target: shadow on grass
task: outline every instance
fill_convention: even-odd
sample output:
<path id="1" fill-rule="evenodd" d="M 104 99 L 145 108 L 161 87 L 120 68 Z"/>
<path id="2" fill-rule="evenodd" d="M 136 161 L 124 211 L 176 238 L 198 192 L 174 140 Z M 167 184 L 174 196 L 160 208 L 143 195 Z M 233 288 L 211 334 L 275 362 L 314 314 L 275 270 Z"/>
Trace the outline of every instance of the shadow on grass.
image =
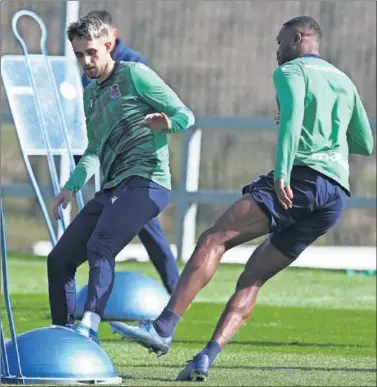
<path id="1" fill-rule="evenodd" d="M 164 382 L 174 382 L 175 380 L 176 379 L 163 378 L 157 377 L 153 377 L 147 376 L 149 377 L 143 377 L 130 375 L 120 374 L 122 375 L 118 375 L 124 380 L 141 380 L 148 381 L 150 380 Z"/>
<path id="2" fill-rule="evenodd" d="M 286 346 L 289 347 L 330 347 L 347 348 L 351 347 L 356 348 L 375 348 L 375 345 L 354 344 L 356 343 L 349 344 L 341 343 L 308 343 L 295 341 L 293 342 L 282 342 L 244 341 L 231 341 L 228 345 L 247 345 L 263 347 L 263 346 L 270 347 Z M 208 340 L 178 340 L 173 342 L 176 344 L 194 344 L 201 345 L 205 346 L 208 342 Z M 106 338 L 102 340 L 104 342 L 113 343 L 120 340 L 119 336 L 118 338 L 110 339 Z"/>
<path id="3" fill-rule="evenodd" d="M 375 345 L 354 344 L 356 343 L 349 344 L 345 343 L 312 343 L 295 341 L 289 342 L 274 342 L 252 341 L 232 341 L 228 344 L 233 345 L 242 345 L 265 346 L 286 346 L 309 347 L 337 347 L 342 348 L 346 347 L 367 348 L 375 348 Z M 197 344 L 206 345 L 208 342 L 208 340 L 203 341 L 201 340 L 183 340 L 181 341 L 174 341 L 175 344 Z"/>
<path id="4" fill-rule="evenodd" d="M 235 370 L 247 370 L 270 371 L 277 371 L 281 370 L 292 371 L 312 371 L 327 372 L 331 371 L 346 372 L 361 372 L 376 373 L 377 369 L 375 368 L 348 368 L 326 367 L 316 367 L 294 366 L 219 366 L 221 365 L 212 367 L 216 369 Z M 132 367 L 139 368 L 144 368 L 161 367 L 179 369 L 183 368 L 184 365 L 180 364 L 155 366 L 151 365 L 137 364 L 133 364 Z"/>

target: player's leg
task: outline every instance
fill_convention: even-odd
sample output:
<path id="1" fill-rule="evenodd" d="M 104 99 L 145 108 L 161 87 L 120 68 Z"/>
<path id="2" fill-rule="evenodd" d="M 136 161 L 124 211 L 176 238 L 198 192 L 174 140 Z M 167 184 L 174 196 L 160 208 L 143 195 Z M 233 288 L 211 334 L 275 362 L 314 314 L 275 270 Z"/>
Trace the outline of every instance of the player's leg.
<path id="1" fill-rule="evenodd" d="M 266 234 L 276 227 L 278 220 L 282 224 L 286 224 L 292 221 L 285 213 L 280 216 L 277 211 L 281 212 L 282 208 L 272 199 L 275 195 L 272 173 L 260 178 L 243 188 L 243 196 L 229 207 L 220 217 L 211 228 L 207 230 L 200 236 L 195 249 L 183 272 L 167 306 L 153 324 L 157 332 L 163 337 L 171 337 L 179 320 L 198 293 L 212 278 L 224 253 L 231 248 Z"/>
<path id="2" fill-rule="evenodd" d="M 295 260 L 287 256 L 287 253 L 276 248 L 272 242 L 269 236 L 262 244 L 258 246 L 251 256 L 238 280 L 235 292 L 228 302 L 219 320 L 213 336 L 211 340 L 216 342 L 222 347 L 229 341 L 246 321 L 252 312 L 256 304 L 257 296 L 261 287 L 271 278 L 279 272 L 291 264 Z M 295 236 L 295 226 L 291 226 L 282 233 L 289 232 Z"/>
<path id="3" fill-rule="evenodd" d="M 158 272 L 165 287 L 169 294 L 171 294 L 179 279 L 179 272 L 177 264 L 165 235 L 162 229 L 158 218 L 152 218 L 140 231 L 138 235 L 141 241 L 145 247 L 152 262 Z"/>
<path id="4" fill-rule="evenodd" d="M 170 197 L 170 191 L 161 186 L 141 177 L 131 177 L 115 188 L 105 204 L 104 209 L 90 238 L 87 247 L 88 260 L 90 268 L 87 299 L 84 308 L 85 312 L 82 323 L 96 331 L 113 287 L 115 274 L 115 257 L 139 232 L 149 220 L 157 216 L 165 207 Z"/>
<path id="5" fill-rule="evenodd" d="M 182 316 L 194 299 L 199 291 L 208 283 L 213 276 L 217 268 L 224 253 L 231 248 L 266 234 L 269 232 L 270 222 L 268 218 L 258 205 L 250 194 L 246 193 L 237 201 L 230 206 L 219 218 L 212 227 L 202 233 L 193 252 L 182 273 L 178 283 L 166 308 L 175 312 L 178 316 Z M 158 326 L 158 319 L 155 324 Z"/>
<path id="6" fill-rule="evenodd" d="M 103 203 L 106 196 L 102 193 L 98 193 L 78 214 L 69 225 L 47 258 L 47 267 L 49 291 L 49 296 L 52 324 L 59 325 L 73 324 L 76 301 L 76 291 L 75 276 L 77 268 L 87 259 L 87 243 L 103 210 Z"/>
<path id="7" fill-rule="evenodd" d="M 243 272 L 239 278 L 235 292 L 228 302 L 218 322 L 211 340 L 207 345 L 179 375 L 177 379 L 184 380 L 205 377 L 210 367 L 224 346 L 238 331 L 246 321 L 255 307 L 259 290 L 267 281 L 294 261 L 304 250 L 336 224 L 340 217 L 345 206 L 345 193 L 337 186 L 325 183 L 328 187 L 323 192 L 327 191 L 330 195 L 328 202 L 320 205 L 317 209 L 305 217 L 298 220 L 296 224 L 274 233 L 261 244 L 254 252 L 247 263 Z M 206 367 L 204 373 L 203 363 Z"/>
<path id="8" fill-rule="evenodd" d="M 177 380 L 203 381 L 207 378 L 209 369 L 221 351 L 226 342 L 236 333 L 246 320 L 252 311 L 255 305 L 257 295 L 261 286 L 270 278 L 278 272 L 293 262 L 273 246 L 268 237 L 262 244 L 257 247 L 248 261 L 243 272 L 238 281 L 236 291 L 229 301 L 224 311 L 217 324 L 214 334 L 203 350 L 196 355 L 177 376 Z"/>

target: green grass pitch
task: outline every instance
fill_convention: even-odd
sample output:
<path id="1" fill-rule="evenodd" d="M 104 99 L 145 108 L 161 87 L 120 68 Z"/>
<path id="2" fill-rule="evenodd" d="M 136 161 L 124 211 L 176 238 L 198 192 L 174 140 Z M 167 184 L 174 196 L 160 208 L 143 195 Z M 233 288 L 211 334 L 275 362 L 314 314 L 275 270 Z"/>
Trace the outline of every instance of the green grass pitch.
<path id="1" fill-rule="evenodd" d="M 259 302 L 251 318 L 220 355 L 210 373 L 208 381 L 201 385 L 223 386 L 376 386 L 376 277 L 347 276 L 342 272 L 289 268 L 270 280 L 261 291 Z M 173 380 L 186 362 L 205 345 L 211 335 L 217 320 L 227 299 L 232 293 L 242 266 L 223 264 L 219 269 L 210 285 L 201 292 L 178 327 L 170 354 L 158 359 L 136 344 L 121 341 L 117 335 L 112 335 L 107 323 L 102 323 L 99 331 L 102 346 L 112 358 L 123 381 L 123 385 L 136 386 L 154 386 L 187 385 Z M 18 333 L 50 324 L 47 291 L 46 267 L 44 258 L 11 255 L 8 262 L 12 307 Z M 157 279 L 157 274 L 150 263 L 125 262 L 117 264 L 117 270 L 137 271 Z M 80 287 L 86 283 L 89 269 L 85 263 L 80 269 L 77 276 Z M 2 317 L 6 327 L 5 308 L 2 308 Z M 9 330 L 5 330 L 6 337 L 10 337 Z"/>

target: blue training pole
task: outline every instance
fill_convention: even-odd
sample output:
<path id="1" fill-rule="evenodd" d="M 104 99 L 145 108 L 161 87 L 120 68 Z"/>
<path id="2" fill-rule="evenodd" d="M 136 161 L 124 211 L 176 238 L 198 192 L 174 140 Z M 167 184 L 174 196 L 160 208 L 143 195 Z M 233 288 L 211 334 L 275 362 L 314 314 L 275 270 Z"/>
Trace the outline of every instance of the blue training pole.
<path id="1" fill-rule="evenodd" d="M 5 229 L 4 213 L 2 199 L 0 196 L 0 215 L 1 221 L 0 225 L 1 233 L 1 248 L 2 262 L 3 282 L 5 301 L 6 308 L 10 330 L 11 332 L 12 341 L 16 355 L 17 365 L 17 377 L 24 379 L 23 378 L 20 359 L 18 346 L 14 323 L 11 306 L 8 284 L 7 256 Z"/>
<path id="2" fill-rule="evenodd" d="M 1 317 L 0 319 L 0 330 L 1 338 L 0 336 L 1 344 L 1 369 L 4 374 L 2 372 L 2 376 L 9 377 L 10 375 L 8 358 L 6 349 L 4 331 Z"/>

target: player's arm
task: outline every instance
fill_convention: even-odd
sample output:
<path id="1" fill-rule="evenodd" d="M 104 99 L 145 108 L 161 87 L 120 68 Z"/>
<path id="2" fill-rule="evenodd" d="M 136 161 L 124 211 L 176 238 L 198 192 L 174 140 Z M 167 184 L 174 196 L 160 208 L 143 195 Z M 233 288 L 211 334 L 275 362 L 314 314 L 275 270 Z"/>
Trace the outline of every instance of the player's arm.
<path id="1" fill-rule="evenodd" d="M 274 180 L 282 179 L 285 186 L 289 185 L 292 168 L 299 144 L 304 115 L 305 99 L 305 79 L 302 69 L 296 64 L 292 63 L 288 63 L 275 70 L 273 78 L 280 110 L 280 118 L 274 172 Z"/>
<path id="2" fill-rule="evenodd" d="M 131 68 L 131 74 L 134 85 L 139 97 L 155 109 L 157 113 L 162 113 L 166 118 L 166 127 L 159 129 L 171 133 L 177 132 L 185 130 L 194 125 L 195 121 L 195 117 L 189 108 L 184 104 L 173 90 L 152 70 L 140 62 Z"/>
<path id="3" fill-rule="evenodd" d="M 80 160 L 66 184 L 64 185 L 63 189 L 67 189 L 73 192 L 73 193 L 77 193 L 95 173 L 99 165 L 98 152 L 97 142 L 90 124 L 88 124 L 88 120 L 86 120 L 87 126 L 87 132 L 88 144 L 86 149 Z M 84 98 L 85 114 L 87 117 L 87 103 L 85 102 L 87 93 L 84 93 Z"/>
<path id="4" fill-rule="evenodd" d="M 349 148 L 350 153 L 358 154 L 368 156 L 372 154 L 374 145 L 374 141 L 370 123 L 365 110 L 363 104 L 356 89 L 355 92 L 355 103 L 352 117 L 350 122 L 347 133 L 347 137 Z"/>
<path id="5" fill-rule="evenodd" d="M 86 149 L 79 162 L 73 171 L 69 179 L 66 183 L 63 188 L 72 191 L 73 193 L 77 193 L 95 173 L 99 165 L 99 161 L 97 153 L 97 148 L 92 138 L 88 134 L 88 145 Z"/>

